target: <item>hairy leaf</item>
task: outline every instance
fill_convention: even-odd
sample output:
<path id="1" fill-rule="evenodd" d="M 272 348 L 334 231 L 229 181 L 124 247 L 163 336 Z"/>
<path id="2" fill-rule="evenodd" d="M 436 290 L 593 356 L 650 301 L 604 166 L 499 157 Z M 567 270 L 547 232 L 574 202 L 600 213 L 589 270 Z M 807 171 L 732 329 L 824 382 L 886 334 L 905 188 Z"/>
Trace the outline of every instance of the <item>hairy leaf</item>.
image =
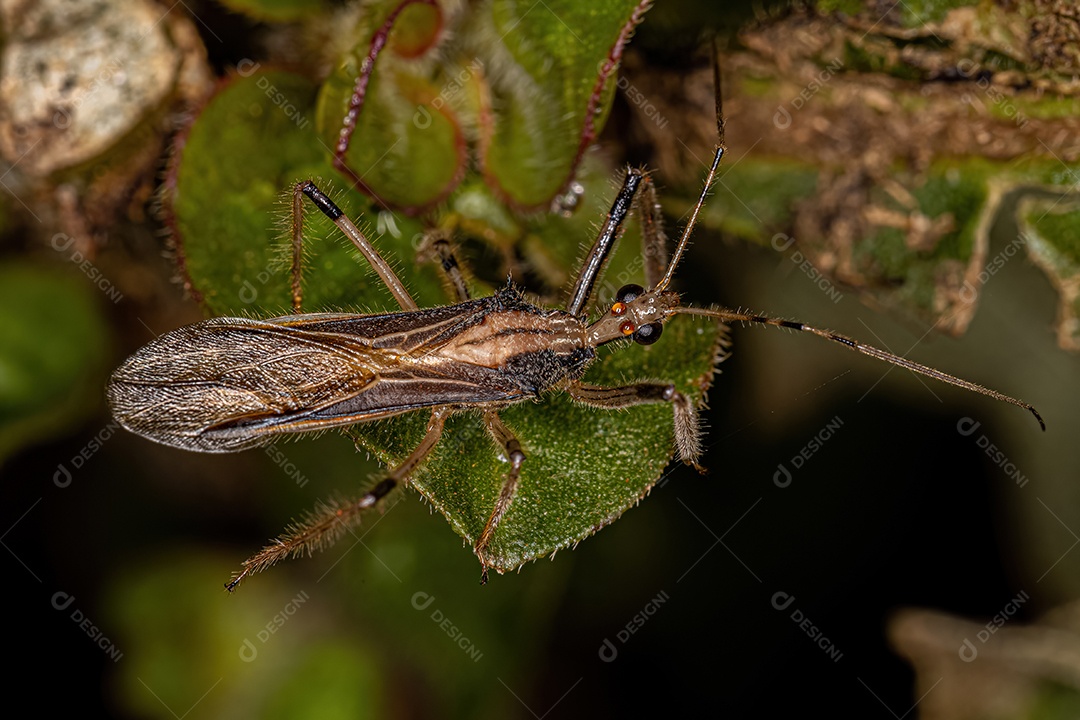
<path id="1" fill-rule="evenodd" d="M 409 1 L 376 3 L 369 7 L 353 34 L 361 40 L 340 60 L 335 71 L 321 87 L 316 115 L 319 133 L 327 149 L 340 159 L 345 176 L 382 204 L 410 208 L 427 207 L 445 198 L 464 176 L 466 155 L 465 141 L 457 108 L 460 89 L 452 65 L 433 68 L 430 63 L 416 57 L 433 51 L 442 27 L 441 6 Z"/>
<path id="2" fill-rule="evenodd" d="M 631 0 L 608 3 L 553 2 L 536 5 L 506 1 L 492 3 L 491 18 L 481 18 L 478 33 L 490 33 L 499 39 L 489 44 L 486 51 L 493 57 L 492 93 L 499 103 L 481 118 L 481 160 L 486 178 L 512 205 L 523 207 L 546 206 L 570 181 L 585 149 L 592 143 L 608 112 L 615 85 L 614 72 L 631 31 L 640 21 L 647 4 Z"/>

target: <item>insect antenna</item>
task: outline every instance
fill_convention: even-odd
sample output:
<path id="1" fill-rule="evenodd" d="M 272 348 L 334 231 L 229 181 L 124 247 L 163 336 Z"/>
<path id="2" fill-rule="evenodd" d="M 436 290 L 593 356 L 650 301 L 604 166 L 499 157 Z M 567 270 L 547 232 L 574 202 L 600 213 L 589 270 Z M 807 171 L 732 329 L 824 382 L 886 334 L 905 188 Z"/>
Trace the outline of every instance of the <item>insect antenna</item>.
<path id="1" fill-rule="evenodd" d="M 720 308 L 716 309 L 688 307 L 675 307 L 668 310 L 668 315 L 683 314 L 709 317 L 718 319 L 724 322 L 747 322 L 786 328 L 810 333 L 838 343 L 855 351 L 924 376 L 1024 408 L 1033 414 L 1044 432 L 1046 426 L 1040 414 L 1032 405 L 1023 401 L 892 353 L 863 343 L 843 335 L 827 330 L 814 327 L 801 322 L 779 319 Z"/>
<path id="2" fill-rule="evenodd" d="M 725 139 L 725 123 L 723 114 L 721 80 L 717 49 L 713 42 L 713 74 L 715 93 L 715 106 L 717 129 L 717 143 L 714 150 L 714 157 L 703 188 L 679 239 L 664 275 L 656 286 L 649 290 L 654 291 L 664 291 L 673 279 L 674 273 L 688 246 L 690 237 L 696 225 L 701 210 L 716 178 L 720 163 L 726 150 Z"/>

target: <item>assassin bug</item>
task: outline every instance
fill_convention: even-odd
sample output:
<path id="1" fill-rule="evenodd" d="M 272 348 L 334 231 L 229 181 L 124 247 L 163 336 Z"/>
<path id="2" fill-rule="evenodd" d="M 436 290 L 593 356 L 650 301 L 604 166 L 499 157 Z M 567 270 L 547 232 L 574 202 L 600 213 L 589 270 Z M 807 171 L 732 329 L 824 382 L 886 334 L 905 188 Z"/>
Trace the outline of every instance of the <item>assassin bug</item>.
<path id="1" fill-rule="evenodd" d="M 215 318 L 169 332 L 135 352 L 113 375 L 107 390 L 114 417 L 130 431 L 166 445 L 203 452 L 232 452 L 271 443 L 280 435 L 343 427 L 417 410 L 430 411 L 424 437 L 409 456 L 355 502 L 328 508 L 249 558 L 227 587 L 231 590 L 250 574 L 336 538 L 368 509 L 403 484 L 437 445 L 449 414 L 481 410 L 485 426 L 510 463 L 500 493 L 474 546 L 486 583 L 490 539 L 515 498 L 527 450 L 498 416 L 500 409 L 561 389 L 579 403 L 605 410 L 665 402 L 673 409 L 676 452 L 682 462 L 696 466 L 702 451 L 697 410 L 689 398 L 667 382 L 640 382 L 611 388 L 587 384 L 581 378 L 601 346 L 615 342 L 656 343 L 668 318 L 680 314 L 777 326 L 811 333 L 888 363 L 1025 408 L 1043 424 L 1038 412 L 1029 404 L 921 364 L 807 324 L 725 309 L 681 306 L 679 295 L 669 289 L 725 152 L 722 114 L 717 90 L 718 144 L 701 193 L 668 261 L 654 184 L 645 171 L 630 169 L 583 264 L 564 310 L 544 309 L 527 301 L 512 284 L 485 298 L 471 298 L 449 243 L 441 235 L 430 238 L 456 295 L 456 304 L 421 310 L 385 260 L 343 212 L 310 180 L 293 187 L 293 219 L 302 214 L 305 196 L 345 234 L 367 259 L 402 309 L 398 312 L 368 315 L 335 313 L 301 314 L 300 268 L 301 224 L 293 222 L 293 315 L 265 320 Z M 587 320 L 589 301 L 624 222 L 633 208 L 641 215 L 646 286 L 624 285 L 599 319 Z"/>

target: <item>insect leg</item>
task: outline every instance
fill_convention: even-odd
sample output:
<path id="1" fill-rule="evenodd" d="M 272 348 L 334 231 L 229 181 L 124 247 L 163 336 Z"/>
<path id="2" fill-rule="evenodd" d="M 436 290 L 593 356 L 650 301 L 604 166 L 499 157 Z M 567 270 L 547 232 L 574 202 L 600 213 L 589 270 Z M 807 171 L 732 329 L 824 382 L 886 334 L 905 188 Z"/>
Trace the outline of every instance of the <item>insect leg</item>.
<path id="1" fill-rule="evenodd" d="M 705 471 L 697 462 L 701 454 L 700 427 L 696 411 L 690 398 L 677 390 L 674 385 L 662 383 L 644 382 L 614 387 L 605 387 L 576 382 L 569 385 L 567 392 L 575 400 L 592 407 L 612 409 L 632 407 L 636 405 L 669 402 L 673 407 L 675 440 L 680 459 L 700 471 Z"/>
<path id="2" fill-rule="evenodd" d="M 302 255 L 303 233 L 303 194 L 299 185 L 294 186 L 290 228 L 292 237 L 291 281 L 292 309 L 295 314 L 302 314 Z"/>
<path id="3" fill-rule="evenodd" d="M 641 223 L 642 243 L 646 288 L 653 288 L 663 276 L 667 262 L 667 237 L 663 229 L 662 214 L 654 184 L 649 176 L 645 174 L 641 189 L 635 198 L 634 205 Z"/>
<path id="4" fill-rule="evenodd" d="M 308 196 L 318 209 L 333 221 L 338 227 L 353 243 L 380 277 L 402 309 L 406 311 L 417 310 L 418 306 L 401 281 L 387 263 L 356 226 L 311 180 L 297 184 L 296 190 Z"/>
<path id="5" fill-rule="evenodd" d="M 454 254 L 446 232 L 440 229 L 430 229 L 425 232 L 418 255 L 423 259 L 429 259 L 433 253 L 438 255 L 442 269 L 446 275 L 454 292 L 456 302 L 464 302 L 471 298 L 465 279 L 458 262 Z"/>
<path id="6" fill-rule="evenodd" d="M 659 222 L 660 215 L 654 187 L 644 171 L 631 168 L 627 172 L 624 182 L 584 263 L 567 307 L 569 313 L 579 317 L 587 308 L 590 295 L 610 253 L 621 232 L 623 222 L 631 207 L 636 206 L 642 215 L 646 278 L 650 290 L 666 290 L 672 279 L 674 272 L 689 244 L 689 240 L 704 204 L 707 195 L 716 177 L 719 165 L 725 151 L 719 67 L 714 60 L 714 81 L 716 93 L 716 112 L 718 139 L 713 160 L 702 191 L 676 246 L 670 263 L 663 264 L 666 240 Z M 642 198 L 638 198 L 639 186 L 644 182 L 646 186 Z"/>
<path id="7" fill-rule="evenodd" d="M 575 316 L 581 316 L 587 309 L 589 300 L 596 282 L 614 245 L 620 236 L 625 219 L 633 205 L 640 184 L 646 176 L 644 171 L 632 168 L 628 170 L 622 186 L 611 208 L 596 240 L 584 262 L 566 311 Z"/>
<path id="8" fill-rule="evenodd" d="M 432 450 L 440 439 L 449 410 L 438 408 L 432 411 L 424 438 L 409 456 L 357 500 L 339 500 L 321 503 L 300 522 L 290 525 L 285 533 L 242 563 L 242 568 L 225 587 L 231 592 L 249 575 L 265 570 L 286 557 L 293 557 L 329 546 L 359 522 L 362 512 L 372 507 L 400 485 L 407 484 L 410 475 Z"/>
<path id="9" fill-rule="evenodd" d="M 496 412 L 486 412 L 484 418 L 487 429 L 498 444 L 502 447 L 511 466 L 501 490 L 494 509 L 474 547 L 476 553 L 483 567 L 481 583 L 486 585 L 488 564 L 484 553 L 498 524 L 512 503 L 518 487 L 521 467 L 526 458 L 519 441 L 501 420 Z"/>

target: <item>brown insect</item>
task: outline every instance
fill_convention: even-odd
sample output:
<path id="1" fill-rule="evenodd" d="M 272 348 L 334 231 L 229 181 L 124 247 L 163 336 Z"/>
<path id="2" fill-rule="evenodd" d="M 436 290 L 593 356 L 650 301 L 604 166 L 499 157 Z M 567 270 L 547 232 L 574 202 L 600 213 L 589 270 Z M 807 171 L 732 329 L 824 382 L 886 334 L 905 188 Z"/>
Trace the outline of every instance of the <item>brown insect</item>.
<path id="1" fill-rule="evenodd" d="M 495 530 L 514 500 L 526 454 L 520 442 L 499 418 L 499 409 L 560 389 L 585 405 L 609 410 L 650 403 L 667 403 L 672 407 L 676 450 L 681 461 L 696 467 L 701 453 L 699 420 L 693 402 L 670 383 L 642 382 L 616 387 L 593 386 L 580 380 L 601 346 L 613 342 L 655 343 L 661 336 L 664 322 L 678 313 L 708 317 L 722 322 L 743 321 L 809 332 L 888 363 L 1028 409 L 1043 424 L 1036 410 L 1027 403 L 838 334 L 801 323 L 724 309 L 685 307 L 670 286 L 724 154 L 723 123 L 718 107 L 718 144 L 701 193 L 669 261 L 654 188 L 648 173 L 630 168 L 578 276 L 565 311 L 531 305 L 511 284 L 488 297 L 472 299 L 447 240 L 437 236 L 430 238 L 457 295 L 455 305 L 420 310 L 401 281 L 357 227 L 309 180 L 293 189 L 293 315 L 265 320 L 215 318 L 169 332 L 141 348 L 113 374 L 107 390 L 115 419 L 132 432 L 173 447 L 204 452 L 232 452 L 271 443 L 281 435 L 343 427 L 418 410 L 430 411 L 426 434 L 411 454 L 357 501 L 327 508 L 248 559 L 227 586 L 231 591 L 249 574 L 335 539 L 396 487 L 403 485 L 438 443 L 447 417 L 456 412 L 481 410 L 488 431 L 511 464 L 495 504 L 474 546 L 486 579 L 490 564 L 485 554 Z M 301 216 L 304 195 L 342 230 L 363 254 L 401 307 L 401 312 L 367 315 L 332 313 L 301 314 L 300 279 Z M 587 320 L 588 301 L 631 209 L 641 216 L 647 288 L 626 284 L 598 319 Z"/>

